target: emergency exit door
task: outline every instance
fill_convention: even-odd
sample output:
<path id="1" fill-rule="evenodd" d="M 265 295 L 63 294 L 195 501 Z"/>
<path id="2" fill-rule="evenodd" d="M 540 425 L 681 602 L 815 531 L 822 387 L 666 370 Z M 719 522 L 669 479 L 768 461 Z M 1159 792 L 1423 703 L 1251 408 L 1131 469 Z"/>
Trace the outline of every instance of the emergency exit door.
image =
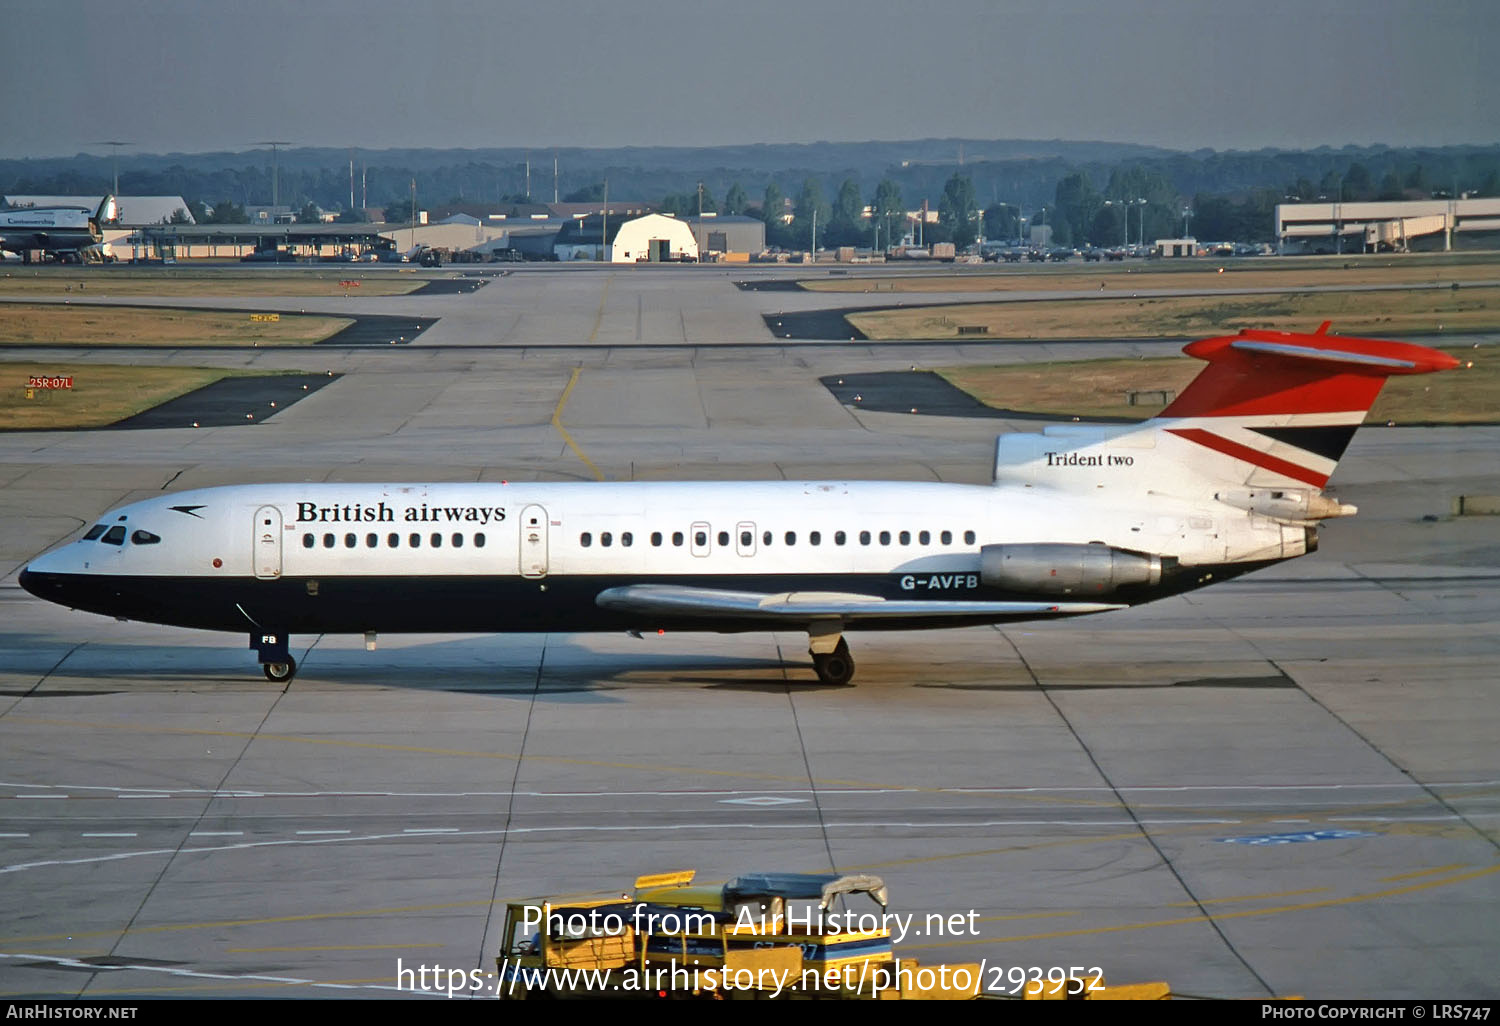
<path id="1" fill-rule="evenodd" d="M 264 506 L 256 511 L 254 525 L 253 562 L 256 577 L 260 579 L 276 579 L 282 575 L 282 520 L 279 508 L 272 506 Z"/>
<path id="2" fill-rule="evenodd" d="M 548 574 L 548 523 L 545 508 L 531 504 L 521 511 L 520 522 L 520 574 L 526 578 L 542 578 Z"/>

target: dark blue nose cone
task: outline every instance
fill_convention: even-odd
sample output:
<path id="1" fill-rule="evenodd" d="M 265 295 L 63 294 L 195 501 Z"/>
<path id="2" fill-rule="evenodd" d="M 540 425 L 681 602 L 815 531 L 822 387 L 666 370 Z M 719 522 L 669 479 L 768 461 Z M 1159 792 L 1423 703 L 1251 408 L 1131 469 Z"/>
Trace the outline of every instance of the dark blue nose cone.
<path id="1" fill-rule="evenodd" d="M 38 575 L 28 569 L 22 569 L 18 578 L 18 582 L 23 589 L 30 593 L 39 597 L 43 597 L 39 589 Z"/>

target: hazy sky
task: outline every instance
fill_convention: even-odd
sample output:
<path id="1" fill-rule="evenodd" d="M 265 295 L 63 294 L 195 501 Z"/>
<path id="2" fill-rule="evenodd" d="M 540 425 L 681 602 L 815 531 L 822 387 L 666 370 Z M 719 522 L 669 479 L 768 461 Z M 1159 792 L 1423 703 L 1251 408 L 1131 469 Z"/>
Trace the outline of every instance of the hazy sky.
<path id="1" fill-rule="evenodd" d="M 0 157 L 50 156 L 105 151 L 96 140 L 130 140 L 133 152 L 240 150 L 267 138 L 297 145 L 426 147 L 686 145 L 937 137 L 1098 139 L 1193 149 L 1500 142 L 1500 3 L 1495 0 L 867 0 L 526 0 L 0 0 Z"/>

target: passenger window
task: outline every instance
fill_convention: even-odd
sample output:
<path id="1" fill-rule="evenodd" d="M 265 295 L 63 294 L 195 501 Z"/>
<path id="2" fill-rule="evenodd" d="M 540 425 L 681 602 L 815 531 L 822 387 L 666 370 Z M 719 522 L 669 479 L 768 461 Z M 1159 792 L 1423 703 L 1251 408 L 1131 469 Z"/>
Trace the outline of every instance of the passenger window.
<path id="1" fill-rule="evenodd" d="M 813 545 L 820 545 L 821 541 L 821 534 L 817 531 L 812 531 L 809 535 L 809 543 Z"/>
<path id="2" fill-rule="evenodd" d="M 702 531 L 698 531 L 695 535 L 694 541 L 697 546 L 706 546 L 708 543 L 708 537 L 707 532 Z"/>
<path id="3" fill-rule="evenodd" d="M 309 533 L 304 533 L 302 537 L 302 544 L 305 549 L 310 549 L 314 547 L 315 543 L 315 538 L 313 534 Z"/>
<path id="4" fill-rule="evenodd" d="M 946 546 L 952 544 L 952 535 L 951 531 L 945 530 L 941 532 L 940 537 L 941 544 Z"/>
<path id="5" fill-rule="evenodd" d="M 633 544 L 633 532 L 622 532 L 620 540 L 623 547 L 631 547 Z"/>
<path id="6" fill-rule="evenodd" d="M 834 537 L 835 546 L 843 546 L 846 542 L 846 535 L 844 531 L 840 530 L 835 532 Z"/>
<path id="7" fill-rule="evenodd" d="M 432 547 L 437 548 L 441 547 L 442 541 L 442 535 L 437 532 L 432 532 L 430 537 L 431 545 Z"/>
<path id="8" fill-rule="evenodd" d="M 143 530 L 136 530 L 131 536 L 132 543 L 140 545 L 145 545 L 156 544 L 161 541 L 160 537 L 150 532 Z"/>
<path id="9" fill-rule="evenodd" d="M 580 536 L 580 545 L 585 548 L 590 547 L 592 543 L 592 536 L 590 532 L 583 532 Z"/>
<path id="10" fill-rule="evenodd" d="M 460 533 L 455 532 L 451 536 L 451 545 L 455 548 L 462 548 L 464 541 L 464 536 Z"/>
<path id="11" fill-rule="evenodd" d="M 884 546 L 890 544 L 891 540 L 891 536 L 889 531 L 880 531 L 879 538 L 880 544 Z"/>
<path id="12" fill-rule="evenodd" d="M 861 545 L 869 545 L 871 542 L 871 536 L 870 532 L 866 530 L 867 531 L 861 531 L 859 535 L 859 540 Z"/>
<path id="13" fill-rule="evenodd" d="M 88 541 L 94 541 L 104 534 L 109 527 L 105 524 L 97 524 L 90 529 L 81 540 Z"/>
<path id="14" fill-rule="evenodd" d="M 101 540 L 105 543 L 118 546 L 124 544 L 126 532 L 125 526 L 118 524 L 109 528 L 103 536 Z"/>
<path id="15" fill-rule="evenodd" d="M 672 536 L 672 545 L 679 547 L 684 544 L 684 536 L 682 532 L 674 532 Z"/>
<path id="16" fill-rule="evenodd" d="M 372 532 L 366 534 L 366 546 L 372 549 L 378 547 L 378 535 Z"/>
<path id="17" fill-rule="evenodd" d="M 772 533 L 768 530 L 763 532 L 762 539 L 762 544 L 769 547 L 772 543 L 773 537 Z"/>
<path id="18" fill-rule="evenodd" d="M 966 544 L 974 544 L 976 540 L 976 535 L 974 531 L 969 530 L 964 533 L 964 540 Z"/>
<path id="19" fill-rule="evenodd" d="M 613 537 L 611 532 L 601 532 L 600 537 L 600 545 L 603 547 L 610 547 L 613 542 Z"/>
<path id="20" fill-rule="evenodd" d="M 730 537 L 728 531 L 720 531 L 718 534 L 718 544 L 722 547 L 727 547 L 730 543 Z"/>
<path id="21" fill-rule="evenodd" d="M 408 535 L 409 546 L 413 548 L 420 548 L 421 540 L 421 534 L 414 532 Z"/>
<path id="22" fill-rule="evenodd" d="M 390 548 L 395 548 L 399 546 L 399 534 L 392 532 L 387 535 L 387 546 Z"/>
<path id="23" fill-rule="evenodd" d="M 346 548 L 356 548 L 357 540 L 355 533 L 346 533 L 344 537 L 344 544 Z"/>
<path id="24" fill-rule="evenodd" d="M 659 532 L 653 532 L 650 537 L 650 542 L 653 547 L 661 547 L 663 540 L 663 535 Z"/>
<path id="25" fill-rule="evenodd" d="M 325 533 L 323 536 L 323 547 L 326 549 L 332 549 L 335 545 L 335 536 L 331 533 Z"/>
<path id="26" fill-rule="evenodd" d="M 899 532 L 898 539 L 901 545 L 906 546 L 910 544 L 911 536 L 909 531 L 904 530 Z"/>
<path id="27" fill-rule="evenodd" d="M 740 532 L 740 545 L 744 548 L 749 548 L 753 543 L 753 532 L 746 530 Z"/>
<path id="28" fill-rule="evenodd" d="M 789 531 L 784 534 L 785 545 L 792 546 L 796 544 L 796 532 Z"/>
<path id="29" fill-rule="evenodd" d="M 930 544 L 931 537 L 929 532 L 925 530 L 919 532 L 918 540 L 921 545 L 926 546 Z"/>
<path id="30" fill-rule="evenodd" d="M 481 532 L 475 535 L 474 543 L 476 548 L 480 548 L 484 547 L 486 540 L 485 534 Z"/>

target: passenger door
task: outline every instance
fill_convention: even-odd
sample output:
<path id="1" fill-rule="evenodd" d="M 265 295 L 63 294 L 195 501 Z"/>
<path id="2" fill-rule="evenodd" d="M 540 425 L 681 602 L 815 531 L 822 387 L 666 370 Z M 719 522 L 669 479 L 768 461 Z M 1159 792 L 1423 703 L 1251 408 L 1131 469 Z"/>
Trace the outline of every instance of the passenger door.
<path id="1" fill-rule="evenodd" d="M 522 509 L 520 516 L 520 572 L 522 577 L 535 579 L 547 576 L 549 568 L 548 549 L 548 524 L 546 510 L 538 505 L 529 505 Z"/>
<path id="2" fill-rule="evenodd" d="M 254 525 L 253 560 L 255 575 L 258 579 L 278 579 L 282 573 L 282 519 L 280 509 L 274 506 L 263 506 L 256 511 Z"/>

